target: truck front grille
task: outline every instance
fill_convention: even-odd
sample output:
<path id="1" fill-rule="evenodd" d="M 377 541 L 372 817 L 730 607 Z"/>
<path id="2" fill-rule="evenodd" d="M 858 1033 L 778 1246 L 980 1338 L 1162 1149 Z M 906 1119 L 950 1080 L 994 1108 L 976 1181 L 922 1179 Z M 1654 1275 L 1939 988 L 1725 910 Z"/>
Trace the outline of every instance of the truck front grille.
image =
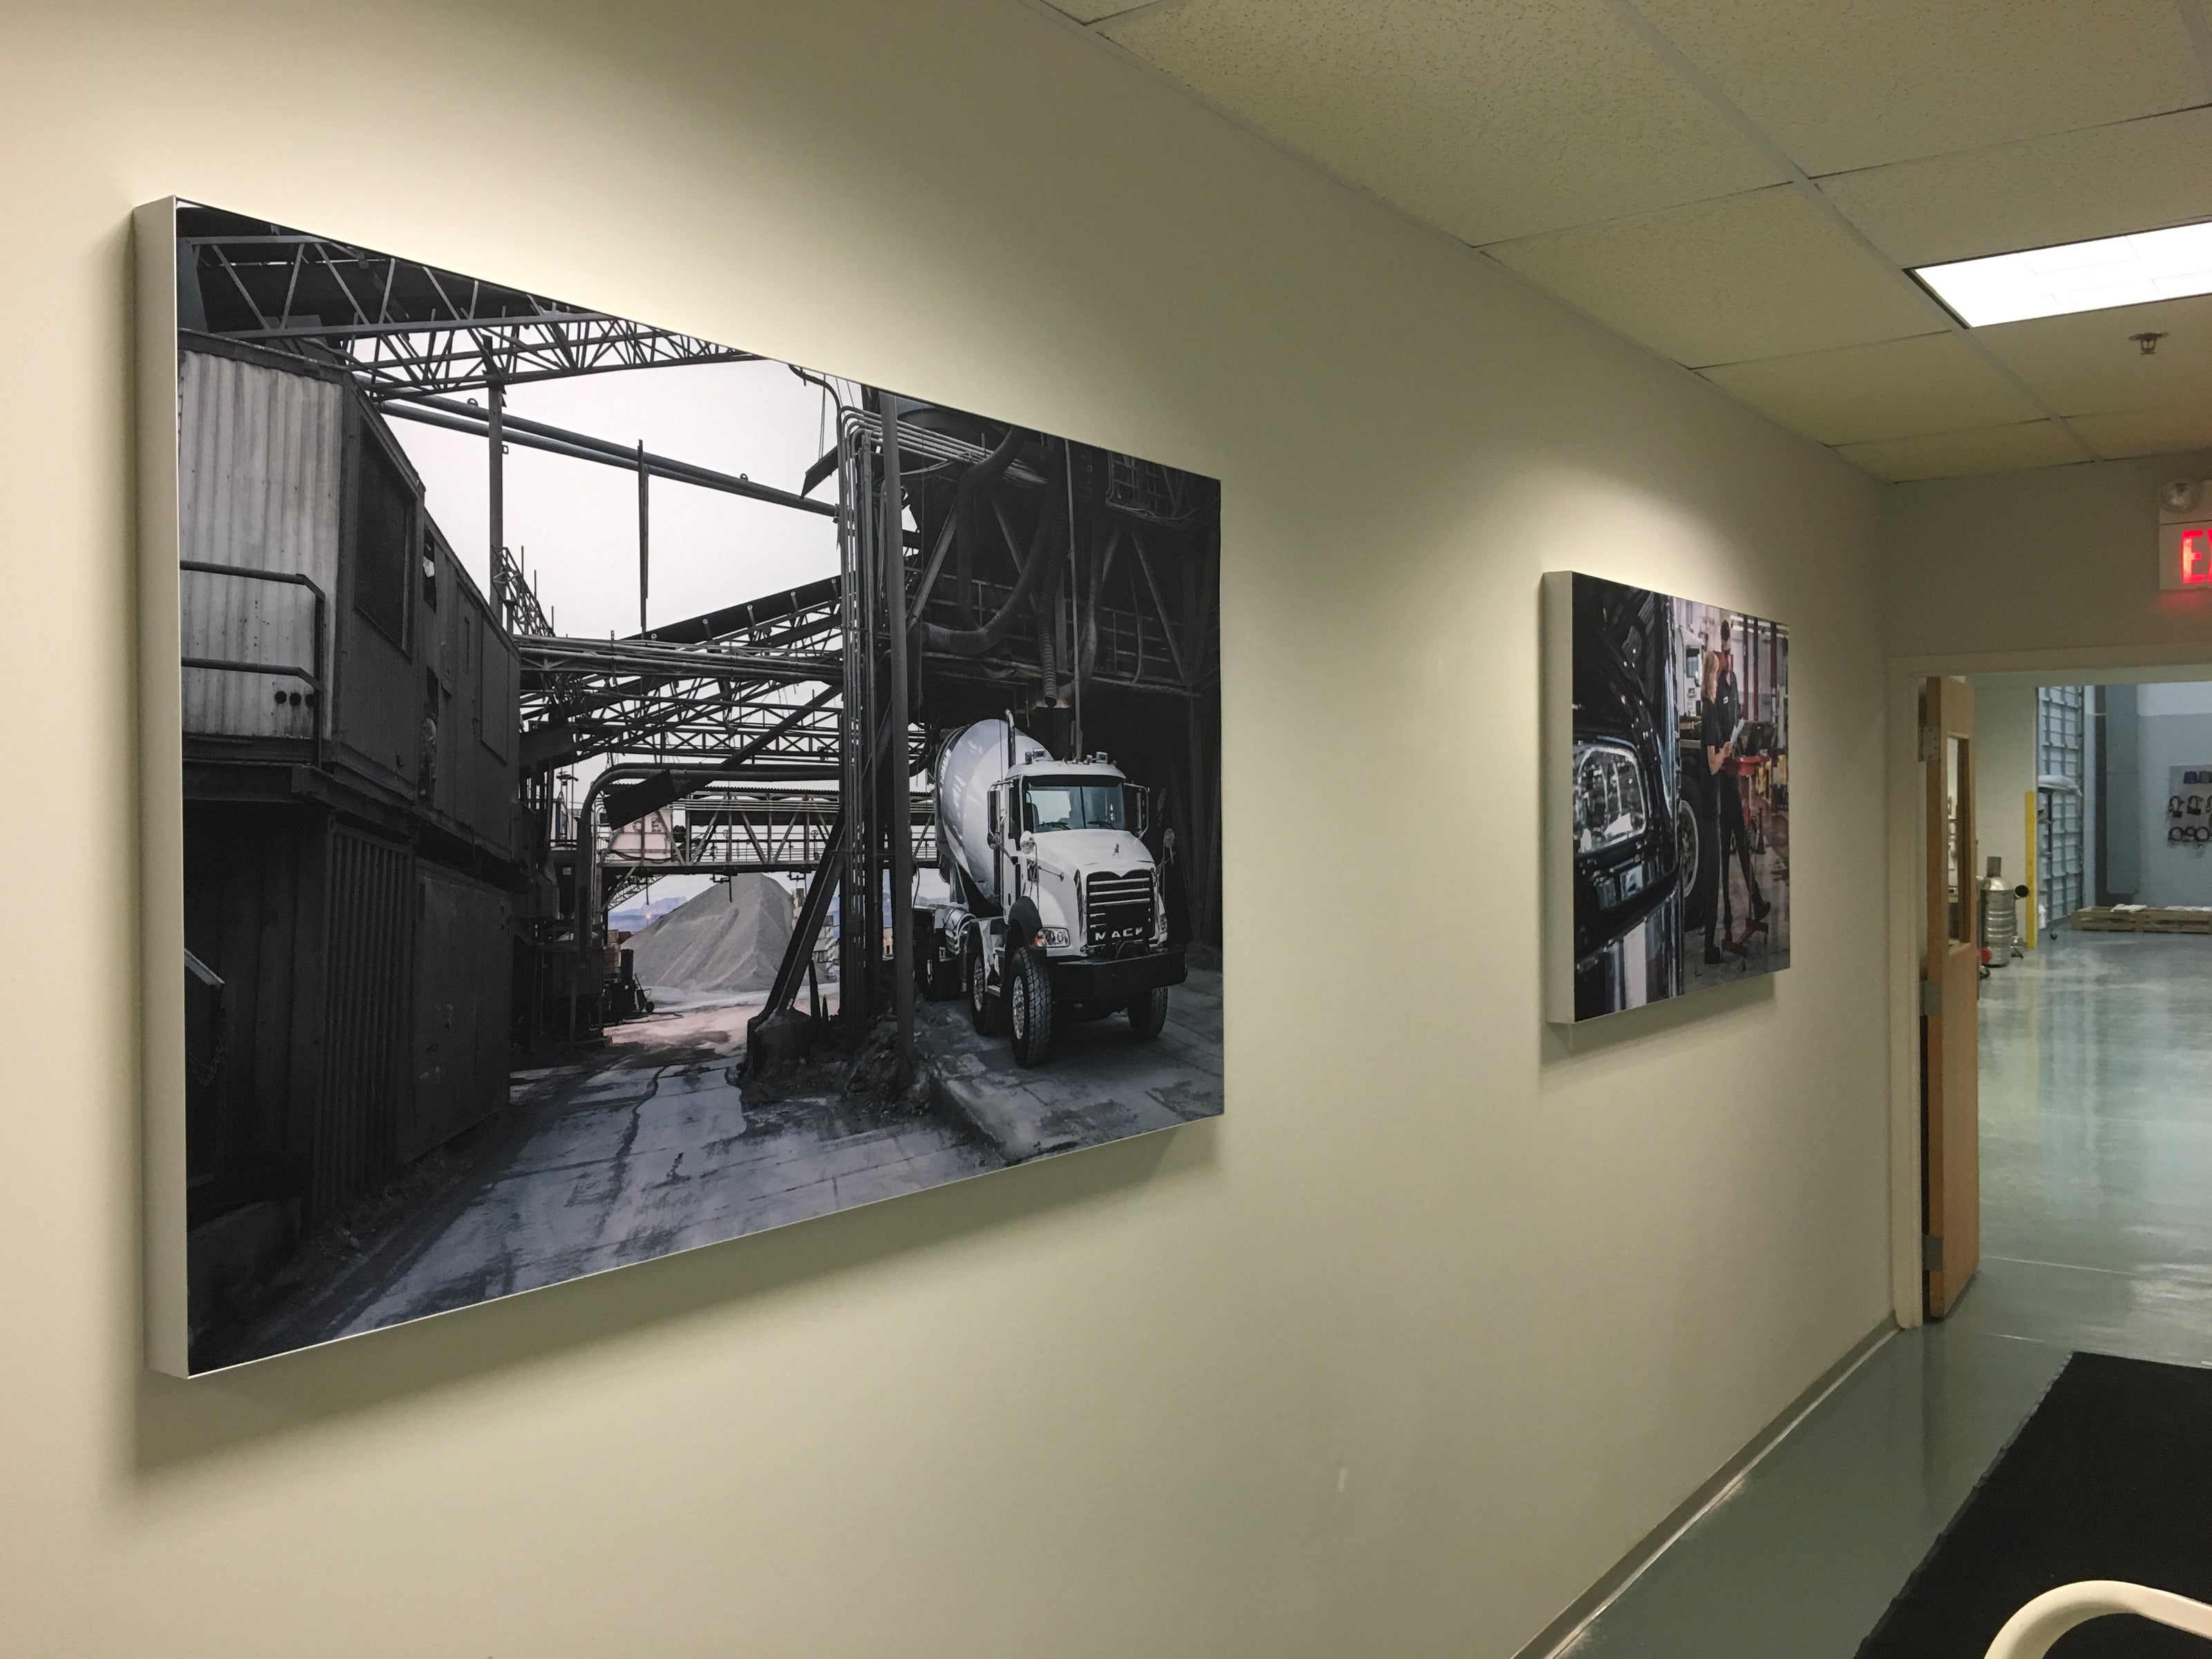
<path id="1" fill-rule="evenodd" d="M 1150 939 L 1154 927 L 1153 882 L 1150 871 L 1121 875 L 1097 875 L 1089 878 L 1085 886 L 1087 945 L 1093 945 Z"/>

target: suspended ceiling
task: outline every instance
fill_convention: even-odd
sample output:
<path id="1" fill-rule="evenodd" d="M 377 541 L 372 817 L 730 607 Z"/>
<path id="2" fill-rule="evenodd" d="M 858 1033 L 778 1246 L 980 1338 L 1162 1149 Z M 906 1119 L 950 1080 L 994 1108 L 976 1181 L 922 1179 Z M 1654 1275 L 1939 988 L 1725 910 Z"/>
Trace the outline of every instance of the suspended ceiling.
<path id="1" fill-rule="evenodd" d="M 2212 447 L 2212 295 L 1966 330 L 1905 273 L 1911 266 L 2212 218 L 2212 26 L 2199 0 L 1048 0 L 1062 14 L 1289 149 L 1471 246 L 1555 296 L 1880 477 L 1901 481 Z M 2147 356 L 2130 337 L 2148 331 L 2166 336 Z"/>

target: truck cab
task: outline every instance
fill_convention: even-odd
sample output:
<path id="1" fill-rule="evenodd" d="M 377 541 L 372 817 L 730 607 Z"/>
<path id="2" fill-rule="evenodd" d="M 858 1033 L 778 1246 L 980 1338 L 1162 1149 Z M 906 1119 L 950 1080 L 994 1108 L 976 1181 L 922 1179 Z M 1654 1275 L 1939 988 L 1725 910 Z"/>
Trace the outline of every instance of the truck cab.
<path id="1" fill-rule="evenodd" d="M 933 995 L 964 993 L 979 1030 L 1010 1030 L 1018 1060 L 1033 1066 L 1048 1057 L 1054 1024 L 1126 1012 L 1139 1037 L 1155 1037 L 1165 1022 L 1167 988 L 1187 977 L 1183 951 L 1169 942 L 1163 870 L 1146 843 L 1147 794 L 1102 755 L 1062 762 L 1006 722 L 987 721 L 950 735 L 934 767 L 942 863 L 955 898 L 932 914 L 924 983 Z"/>

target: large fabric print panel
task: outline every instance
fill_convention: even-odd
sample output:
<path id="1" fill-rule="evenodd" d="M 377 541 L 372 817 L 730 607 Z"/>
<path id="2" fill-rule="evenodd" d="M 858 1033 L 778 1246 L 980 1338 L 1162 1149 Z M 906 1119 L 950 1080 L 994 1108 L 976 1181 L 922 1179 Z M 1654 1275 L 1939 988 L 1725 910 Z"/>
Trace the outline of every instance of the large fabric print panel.
<path id="1" fill-rule="evenodd" d="M 1553 573 L 1545 578 L 1547 823 L 1547 1013 L 1556 1023 L 1585 1021 L 1778 970 L 1790 963 L 1789 636 L 1783 625 L 1746 612 L 1577 573 Z"/>
<path id="2" fill-rule="evenodd" d="M 1219 1115 L 1224 1110 L 1218 483 L 1182 467 L 239 213 L 173 201 L 139 212 L 147 757 L 149 1338 L 152 1364 L 180 1375 L 215 1370 L 908 1194 Z"/>

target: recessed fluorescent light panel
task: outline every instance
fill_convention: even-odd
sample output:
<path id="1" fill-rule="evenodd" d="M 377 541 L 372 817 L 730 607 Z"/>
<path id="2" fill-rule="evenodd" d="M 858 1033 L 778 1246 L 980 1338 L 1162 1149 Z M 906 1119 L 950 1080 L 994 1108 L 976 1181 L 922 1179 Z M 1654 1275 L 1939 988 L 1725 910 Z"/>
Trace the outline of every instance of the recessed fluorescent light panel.
<path id="1" fill-rule="evenodd" d="M 1917 268 L 1914 273 L 1971 327 L 2212 293 L 2212 223 L 2199 223 Z"/>

